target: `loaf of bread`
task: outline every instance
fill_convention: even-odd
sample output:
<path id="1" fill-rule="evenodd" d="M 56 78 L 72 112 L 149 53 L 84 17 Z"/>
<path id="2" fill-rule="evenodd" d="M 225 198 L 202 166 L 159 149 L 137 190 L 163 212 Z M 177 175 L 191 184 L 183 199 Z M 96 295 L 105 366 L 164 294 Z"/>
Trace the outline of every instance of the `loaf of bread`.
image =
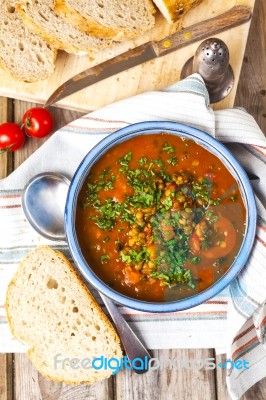
<path id="1" fill-rule="evenodd" d="M 57 53 L 56 49 L 44 40 L 38 37 L 28 29 L 26 25 L 22 20 L 20 15 L 16 9 L 16 0 L 1 0 L 0 5 L 0 65 L 10 73 L 15 78 L 21 81 L 32 82 L 45 79 L 51 75 L 54 69 L 54 65 Z"/>
<path id="2" fill-rule="evenodd" d="M 153 14 L 155 11 L 153 4 L 150 0 L 65 0 L 55 0 L 55 11 L 69 21 L 80 30 L 97 37 L 106 38 L 111 38 L 120 41 L 126 39 L 130 39 L 140 35 L 154 26 L 155 20 Z"/>
<path id="3" fill-rule="evenodd" d="M 47 246 L 39 246 L 22 260 L 14 277 L 8 287 L 6 298 L 6 309 L 9 325 L 14 336 L 29 347 L 28 356 L 39 371 L 50 379 L 71 384 L 92 383 L 109 377 L 112 372 L 110 368 L 97 370 L 89 367 L 89 361 L 102 356 L 108 359 L 113 357 L 120 359 L 122 354 L 118 337 L 110 322 L 72 266 L 62 253 L 53 250 Z"/>
<path id="4" fill-rule="evenodd" d="M 167 20 L 170 23 L 175 21 L 179 18 L 184 15 L 188 12 L 193 8 L 200 4 L 203 0 L 153 0 L 156 5 L 161 12 Z"/>
<path id="5" fill-rule="evenodd" d="M 82 51 L 89 53 L 103 49 L 110 46 L 113 42 L 111 39 L 107 39 L 97 38 L 80 31 L 68 22 L 67 19 L 61 17 L 55 14 L 54 9 L 54 0 L 21 0 L 18 4 L 17 8 L 25 23 L 35 32 L 45 39 L 49 43 L 54 46 L 69 53 L 76 53 Z"/>

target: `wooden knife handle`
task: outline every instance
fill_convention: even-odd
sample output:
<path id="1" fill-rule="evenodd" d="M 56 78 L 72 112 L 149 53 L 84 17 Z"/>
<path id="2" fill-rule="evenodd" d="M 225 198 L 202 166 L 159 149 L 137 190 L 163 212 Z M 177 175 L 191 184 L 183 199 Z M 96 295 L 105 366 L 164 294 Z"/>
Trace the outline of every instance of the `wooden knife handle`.
<path id="1" fill-rule="evenodd" d="M 235 6 L 228 11 L 220 15 L 196 24 L 170 35 L 162 40 L 157 42 L 153 42 L 153 47 L 158 57 L 165 55 L 171 52 L 200 40 L 203 40 L 214 35 L 242 24 L 249 21 L 251 18 L 251 12 L 248 7 L 238 5 L 240 6 Z"/>

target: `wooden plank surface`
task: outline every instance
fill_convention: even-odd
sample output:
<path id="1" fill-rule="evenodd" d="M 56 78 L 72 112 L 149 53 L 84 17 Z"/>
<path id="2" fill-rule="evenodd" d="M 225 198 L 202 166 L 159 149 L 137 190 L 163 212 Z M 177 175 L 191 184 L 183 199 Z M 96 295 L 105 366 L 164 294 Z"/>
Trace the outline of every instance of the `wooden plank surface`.
<path id="1" fill-rule="evenodd" d="M 113 389 L 112 378 L 93 385 L 80 385 L 72 386 L 54 382 L 45 378 L 34 368 L 32 364 L 24 354 L 15 354 L 15 373 L 14 396 L 14 400 L 74 400 L 97 399 L 102 400 L 113 399 Z M 11 400 L 12 399 L 7 397 L 7 400 Z"/>
<path id="2" fill-rule="evenodd" d="M 224 0 L 220 1 L 204 0 L 199 6 L 186 15 L 181 23 L 168 24 L 159 14 L 156 23 L 155 28 L 141 37 L 132 41 L 120 44 L 116 44 L 113 48 L 102 51 L 93 57 L 69 55 L 61 51 L 57 59 L 55 73 L 48 79 L 44 81 L 30 84 L 16 81 L 9 76 L 6 72 L 0 69 L 0 95 L 8 96 L 19 99 L 44 103 L 52 92 L 64 82 L 76 74 L 127 50 L 150 40 L 159 40 L 180 29 L 180 26 L 185 27 L 218 15 L 228 10 L 235 5 L 244 5 L 253 8 L 254 0 Z M 59 103 L 62 107 L 82 111 L 91 111 L 110 103 L 146 91 L 163 88 L 179 80 L 183 65 L 195 52 L 201 41 L 189 45 L 164 57 L 157 59 L 123 72 L 116 76 L 107 79 L 66 98 Z M 228 43 L 231 56 L 231 61 L 235 74 L 235 80 L 237 85 L 248 33 L 249 23 L 239 26 L 216 36 Z M 235 94 L 235 87 L 231 94 L 219 105 L 223 107 L 233 105 Z"/>
<path id="3" fill-rule="evenodd" d="M 7 121 L 12 121 L 12 101 L 7 99 L 7 98 L 0 97 L 0 124 L 1 124 Z M 5 177 L 11 172 L 12 168 L 10 165 L 12 161 L 12 157 L 7 154 L 8 153 L 2 153 L 4 154 L 0 154 L 0 179 L 4 178 Z"/>
<path id="4" fill-rule="evenodd" d="M 0 400 L 12 400 L 13 398 L 13 390 L 14 386 L 13 384 L 14 380 L 13 369 L 13 355 L 11 354 L 0 354 Z"/>
<path id="5" fill-rule="evenodd" d="M 224 371 L 217 369 L 215 373 L 211 372 L 206 373 L 202 371 L 194 372 L 186 370 L 178 371 L 167 369 L 159 371 L 151 371 L 151 375 L 145 374 L 140 376 L 124 371 L 107 381 L 90 386 L 84 385 L 76 386 L 70 386 L 52 382 L 39 374 L 28 360 L 24 354 L 17 354 L 14 358 L 14 375 L 12 355 L 0 354 L 0 400 L 97 400 L 148 399 L 159 400 L 167 398 L 172 399 L 176 398 L 190 400 L 225 400 L 229 399 L 226 388 Z M 266 0 L 257 0 L 251 29 L 236 99 L 236 105 L 244 106 L 255 118 L 266 134 L 266 80 L 265 72 L 266 49 L 265 45 L 266 29 Z M 4 177 L 14 168 L 18 167 L 29 155 L 41 145 L 43 141 L 29 140 L 23 149 L 8 157 L 4 155 L 0 155 L 0 178 Z M 0 97 L 0 122 L 13 119 L 19 123 L 25 110 L 34 104 L 17 101 L 12 108 L 12 102 Z M 212 350 L 202 350 L 180 350 L 158 351 L 153 352 L 157 357 L 190 358 L 212 357 Z M 266 398 L 266 378 L 258 383 L 246 393 L 241 400 L 262 400 Z M 52 112 L 54 113 L 58 128 L 75 119 L 82 114 L 53 108 Z M 217 361 L 224 360 L 226 356 L 218 356 Z"/>
<path id="6" fill-rule="evenodd" d="M 161 368 L 150 371 L 142 375 L 138 375 L 130 371 L 123 371 L 116 376 L 116 393 L 115 400 L 122 400 L 127 399 L 136 400 L 148 400 L 179 399 L 190 400 L 215 399 L 215 375 L 213 370 L 180 368 L 181 362 L 185 360 L 191 360 L 191 367 L 196 360 L 214 357 L 212 350 L 204 349 L 195 349 L 191 350 L 183 349 L 175 349 L 173 350 L 162 350 L 153 352 L 153 356 L 159 359 L 161 363 L 165 362 L 165 366 Z M 172 361 L 173 367 L 171 365 Z"/>
<path id="7" fill-rule="evenodd" d="M 21 150 L 14 153 L 14 170 L 35 151 L 49 138 L 49 136 L 41 139 L 27 138 L 26 143 Z M 53 107 L 48 110 L 52 113 L 54 118 L 55 124 L 54 130 L 56 131 L 61 127 L 76 119 L 77 119 L 84 114 L 79 112 L 66 110 L 64 111 L 58 108 Z M 14 104 L 13 112 L 14 120 L 16 123 L 20 124 L 24 114 L 26 110 L 32 107 L 39 106 L 35 103 L 30 103 L 22 101 L 16 100 Z"/>
<path id="8" fill-rule="evenodd" d="M 249 35 L 243 64 L 235 102 L 235 106 L 240 106 L 245 107 L 250 114 L 255 118 L 265 135 L 266 135 L 266 0 L 256 0 L 252 22 Z"/>

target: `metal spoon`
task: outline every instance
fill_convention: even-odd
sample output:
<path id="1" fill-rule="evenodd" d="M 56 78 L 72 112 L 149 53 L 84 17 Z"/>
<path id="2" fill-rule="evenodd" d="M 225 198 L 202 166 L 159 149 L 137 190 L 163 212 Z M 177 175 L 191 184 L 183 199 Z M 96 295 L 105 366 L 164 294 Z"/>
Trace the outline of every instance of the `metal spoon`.
<path id="1" fill-rule="evenodd" d="M 27 184 L 22 193 L 22 207 L 28 221 L 35 230 L 41 235 L 51 240 L 66 240 L 64 225 L 64 212 L 67 194 L 70 182 L 65 176 L 54 173 L 42 173 L 32 178 Z M 125 350 L 128 360 L 133 360 L 137 358 L 143 360 L 143 364 L 137 361 L 132 365 L 132 369 L 137 373 L 143 373 L 148 371 L 147 364 L 147 360 L 151 360 L 151 356 L 132 330 L 115 305 L 110 299 L 101 293 L 99 293 L 103 301 L 113 320 Z"/>

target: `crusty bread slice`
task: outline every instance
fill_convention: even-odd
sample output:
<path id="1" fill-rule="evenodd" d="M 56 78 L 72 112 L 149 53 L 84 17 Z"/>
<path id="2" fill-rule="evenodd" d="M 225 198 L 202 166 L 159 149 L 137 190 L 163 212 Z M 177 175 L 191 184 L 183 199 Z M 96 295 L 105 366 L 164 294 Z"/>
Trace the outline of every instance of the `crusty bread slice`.
<path id="1" fill-rule="evenodd" d="M 130 39 L 140 35 L 154 26 L 155 20 L 153 14 L 155 10 L 151 0 L 55 0 L 55 11 L 60 15 L 66 18 L 75 26 L 79 29 L 87 33 L 97 37 L 111 38 L 118 41 L 126 39 Z"/>
<path id="2" fill-rule="evenodd" d="M 118 337 L 108 319 L 94 299 L 86 286 L 80 278 L 73 267 L 62 253 L 53 250 L 47 246 L 39 246 L 25 257 L 20 264 L 16 273 L 8 287 L 6 298 L 6 310 L 8 320 L 13 336 L 29 346 L 28 355 L 38 370 L 48 378 L 70 384 L 91 383 L 101 380 L 110 376 L 112 371 L 108 369 L 97 370 L 92 368 L 87 369 L 90 364 L 82 364 L 84 359 L 92 359 L 103 356 L 109 359 L 113 357 L 120 359 L 122 355 Z M 78 358 L 80 362 L 75 365 L 78 369 L 73 368 L 69 364 L 74 358 Z M 62 361 L 66 358 L 70 360 Z"/>
<path id="3" fill-rule="evenodd" d="M 156 5 L 161 12 L 167 20 L 170 23 L 175 21 L 182 16 L 183 16 L 193 8 L 200 4 L 203 0 L 153 0 Z"/>
<path id="4" fill-rule="evenodd" d="M 5 69 L 16 79 L 28 82 L 32 82 L 45 79 L 51 75 L 54 69 L 54 65 L 57 53 L 56 49 L 45 41 L 34 34 L 27 28 L 16 9 L 17 0 L 2 0 L 0 3 L 0 64 Z"/>
<path id="5" fill-rule="evenodd" d="M 105 39 L 97 38 L 80 31 L 68 23 L 66 19 L 59 16 L 54 12 L 54 0 L 23 0 L 18 3 L 17 9 L 24 20 L 32 30 L 40 35 L 49 43 L 54 46 L 69 53 L 75 53 L 82 51 L 89 53 L 106 48 L 111 45 L 112 45 L 113 41 L 109 39 Z"/>

